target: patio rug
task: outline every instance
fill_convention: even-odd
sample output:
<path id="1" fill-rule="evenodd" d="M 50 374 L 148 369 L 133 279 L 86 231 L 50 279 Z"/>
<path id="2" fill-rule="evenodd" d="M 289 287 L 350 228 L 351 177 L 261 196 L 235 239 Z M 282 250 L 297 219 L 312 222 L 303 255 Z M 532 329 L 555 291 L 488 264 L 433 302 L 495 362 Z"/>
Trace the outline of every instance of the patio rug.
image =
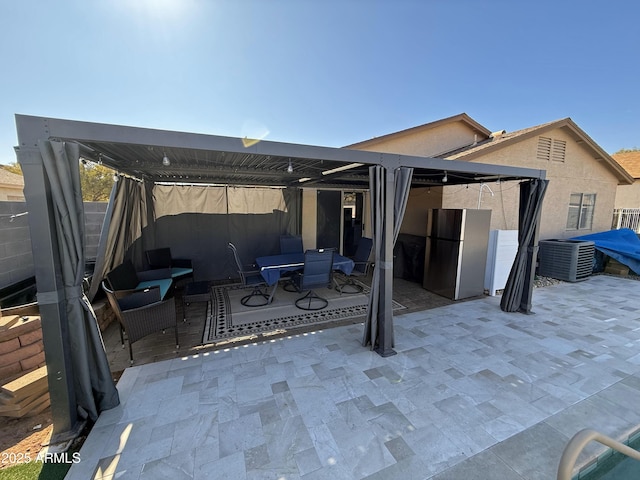
<path id="1" fill-rule="evenodd" d="M 293 327 L 351 319 L 365 315 L 367 309 L 369 288 L 361 283 L 364 290 L 361 294 L 341 294 L 334 289 L 316 289 L 317 293 L 328 300 L 329 304 L 326 308 L 316 311 L 305 311 L 295 307 L 294 301 L 304 294 L 296 292 L 287 292 L 279 285 L 271 304 L 260 307 L 248 307 L 241 305 L 240 299 L 251 291 L 239 285 L 212 287 L 212 301 L 209 306 L 203 336 L 203 344 L 210 343 L 223 339 L 281 333 Z M 394 301 L 394 310 L 406 308 Z"/>

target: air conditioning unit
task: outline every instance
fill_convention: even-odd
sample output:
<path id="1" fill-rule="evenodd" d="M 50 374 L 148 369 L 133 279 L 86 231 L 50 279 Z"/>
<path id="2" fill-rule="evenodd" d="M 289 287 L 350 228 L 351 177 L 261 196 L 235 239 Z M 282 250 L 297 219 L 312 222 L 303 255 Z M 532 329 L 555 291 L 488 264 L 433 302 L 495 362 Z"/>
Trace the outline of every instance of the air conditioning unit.
<path id="1" fill-rule="evenodd" d="M 584 280 L 592 274 L 593 268 L 593 260 L 595 249 L 594 242 L 588 241 L 557 239 L 539 240 L 538 265 L 538 274 L 540 275 L 570 282 L 575 282 Z"/>

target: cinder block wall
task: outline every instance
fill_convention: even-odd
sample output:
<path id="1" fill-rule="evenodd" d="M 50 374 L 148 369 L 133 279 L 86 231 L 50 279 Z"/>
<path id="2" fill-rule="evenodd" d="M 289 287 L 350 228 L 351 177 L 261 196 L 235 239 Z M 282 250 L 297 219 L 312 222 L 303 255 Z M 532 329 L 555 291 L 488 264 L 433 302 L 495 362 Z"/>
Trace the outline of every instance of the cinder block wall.
<path id="1" fill-rule="evenodd" d="M 0 201 L 0 288 L 5 288 L 35 275 L 31 247 L 31 243 L 28 220 L 28 215 L 22 215 L 11 219 L 11 215 L 18 215 L 27 211 L 25 202 L 8 202 Z M 0 312 L 0 385 L 45 365 L 45 356 L 42 337 L 40 316 L 26 316 L 9 328 L 2 327 L 2 312 Z M 95 261 L 100 233 L 107 206 L 106 202 L 85 202 L 85 235 L 86 261 Z M 94 307 L 101 332 L 113 321 L 114 315 L 105 300 L 97 302 Z M 4 317 L 11 316 L 11 312 Z"/>
<path id="2" fill-rule="evenodd" d="M 31 243 L 28 220 L 28 215 L 22 215 L 12 219 L 11 216 L 27 212 L 26 202 L 0 202 L 0 288 L 5 288 L 35 275 L 31 247 Z M 86 261 L 95 260 L 100 233 L 107 206 L 107 202 L 85 202 L 84 206 L 85 212 L 85 235 Z"/>
<path id="3" fill-rule="evenodd" d="M 14 218 L 10 216 L 22 214 L 27 211 L 25 202 L 0 202 L 0 288 L 6 287 L 26 279 L 34 275 L 34 268 L 31 248 L 29 228 L 27 215 L 22 215 Z"/>

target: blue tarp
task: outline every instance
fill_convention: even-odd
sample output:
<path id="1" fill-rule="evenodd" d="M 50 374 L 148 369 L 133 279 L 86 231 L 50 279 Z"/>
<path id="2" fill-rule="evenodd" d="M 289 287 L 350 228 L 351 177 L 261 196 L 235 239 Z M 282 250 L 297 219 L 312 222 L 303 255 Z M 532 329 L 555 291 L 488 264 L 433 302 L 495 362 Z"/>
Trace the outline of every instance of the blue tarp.
<path id="1" fill-rule="evenodd" d="M 610 257 L 627 266 L 635 273 L 640 275 L 640 240 L 637 234 L 633 230 L 626 228 L 614 230 L 570 238 L 573 240 L 578 240 L 593 241 L 597 250 L 602 252 Z"/>

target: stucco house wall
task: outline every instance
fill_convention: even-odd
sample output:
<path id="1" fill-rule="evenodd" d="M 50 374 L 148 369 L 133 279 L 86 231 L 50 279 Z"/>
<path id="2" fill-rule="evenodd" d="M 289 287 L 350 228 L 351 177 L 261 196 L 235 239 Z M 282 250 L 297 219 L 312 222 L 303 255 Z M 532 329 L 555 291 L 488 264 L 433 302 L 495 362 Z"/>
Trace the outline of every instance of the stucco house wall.
<path id="1" fill-rule="evenodd" d="M 633 185 L 619 185 L 616 192 L 615 205 L 616 209 L 640 209 L 640 179 L 636 179 Z"/>
<path id="2" fill-rule="evenodd" d="M 24 195 L 23 191 L 24 187 L 24 182 L 22 176 L 8 171 L 3 168 L 0 168 L 0 201 L 24 201 Z"/>
<path id="3" fill-rule="evenodd" d="M 610 229 L 618 180 L 611 170 L 603 163 L 595 160 L 592 153 L 562 128 L 544 132 L 543 137 L 566 141 L 565 161 L 561 162 L 537 159 L 536 154 L 540 135 L 529 138 L 473 159 L 477 162 L 545 169 L 549 184 L 543 206 L 540 230 L 540 238 L 565 238 Z M 485 188 L 482 195 L 482 208 L 493 209 L 491 229 L 517 229 L 517 210 L 519 190 L 515 184 L 487 184 L 494 192 L 493 198 Z M 596 194 L 596 198 L 592 228 L 585 230 L 567 229 L 567 220 L 571 193 Z M 454 208 L 453 205 L 462 205 L 467 208 L 476 208 L 479 195 L 479 187 L 469 188 L 453 194 L 454 189 L 458 187 L 446 187 L 444 196 L 446 208 Z"/>
<path id="4" fill-rule="evenodd" d="M 413 188 L 410 190 L 405 213 L 401 227 L 399 232 L 401 233 L 422 236 L 426 236 L 427 232 L 427 213 L 429 209 L 442 207 L 442 197 L 443 189 L 440 187 L 427 187 L 425 188 Z"/>
<path id="5" fill-rule="evenodd" d="M 566 238 L 610 229 L 618 184 L 632 181 L 628 175 L 617 170 L 612 159 L 569 119 L 558 121 L 503 135 L 497 131 L 494 137 L 484 136 L 488 130 L 474 128 L 475 121 L 463 114 L 444 121 L 435 122 L 428 128 L 418 127 L 364 142 L 349 147 L 399 154 L 431 156 L 500 165 L 545 169 L 550 182 L 543 206 L 540 229 L 540 238 Z M 432 195 L 428 196 L 424 191 L 411 193 L 401 232 L 417 234 L 423 228 L 428 208 L 477 208 L 480 200 L 480 208 L 492 210 L 491 229 L 513 230 L 518 228 L 519 187 L 517 182 L 492 182 L 485 185 L 449 186 L 431 188 Z M 596 194 L 596 199 L 592 224 L 590 229 L 566 229 L 571 193 Z M 564 161 L 542 160 L 537 157 L 540 136 L 566 142 Z M 451 153 L 442 153 L 444 149 L 452 146 Z"/>
<path id="6" fill-rule="evenodd" d="M 640 208 L 640 151 L 631 151 L 623 152 L 611 155 L 635 180 L 632 185 L 619 185 L 617 188 L 615 204 L 615 209 L 635 209 Z"/>
<path id="7" fill-rule="evenodd" d="M 457 115 L 389 134 L 356 143 L 345 147 L 354 149 L 390 153 L 399 153 L 407 155 L 436 157 L 450 151 L 466 147 L 487 139 L 491 132 L 464 113 Z"/>
<path id="8" fill-rule="evenodd" d="M 397 137 L 373 139 L 357 149 L 390 153 L 401 153 L 406 155 L 425 156 L 436 156 L 446 152 L 473 144 L 474 140 L 478 142 L 478 133 L 462 122 L 454 122 L 432 127 L 428 129 L 419 129 L 411 130 Z"/>
<path id="9" fill-rule="evenodd" d="M 481 185 L 455 186 L 444 187 L 442 208 L 458 208 L 477 209 L 480 202 L 480 208 L 491 210 L 491 224 L 490 229 L 509 230 L 517 230 L 518 224 L 519 182 L 487 182 L 483 188 Z"/>

